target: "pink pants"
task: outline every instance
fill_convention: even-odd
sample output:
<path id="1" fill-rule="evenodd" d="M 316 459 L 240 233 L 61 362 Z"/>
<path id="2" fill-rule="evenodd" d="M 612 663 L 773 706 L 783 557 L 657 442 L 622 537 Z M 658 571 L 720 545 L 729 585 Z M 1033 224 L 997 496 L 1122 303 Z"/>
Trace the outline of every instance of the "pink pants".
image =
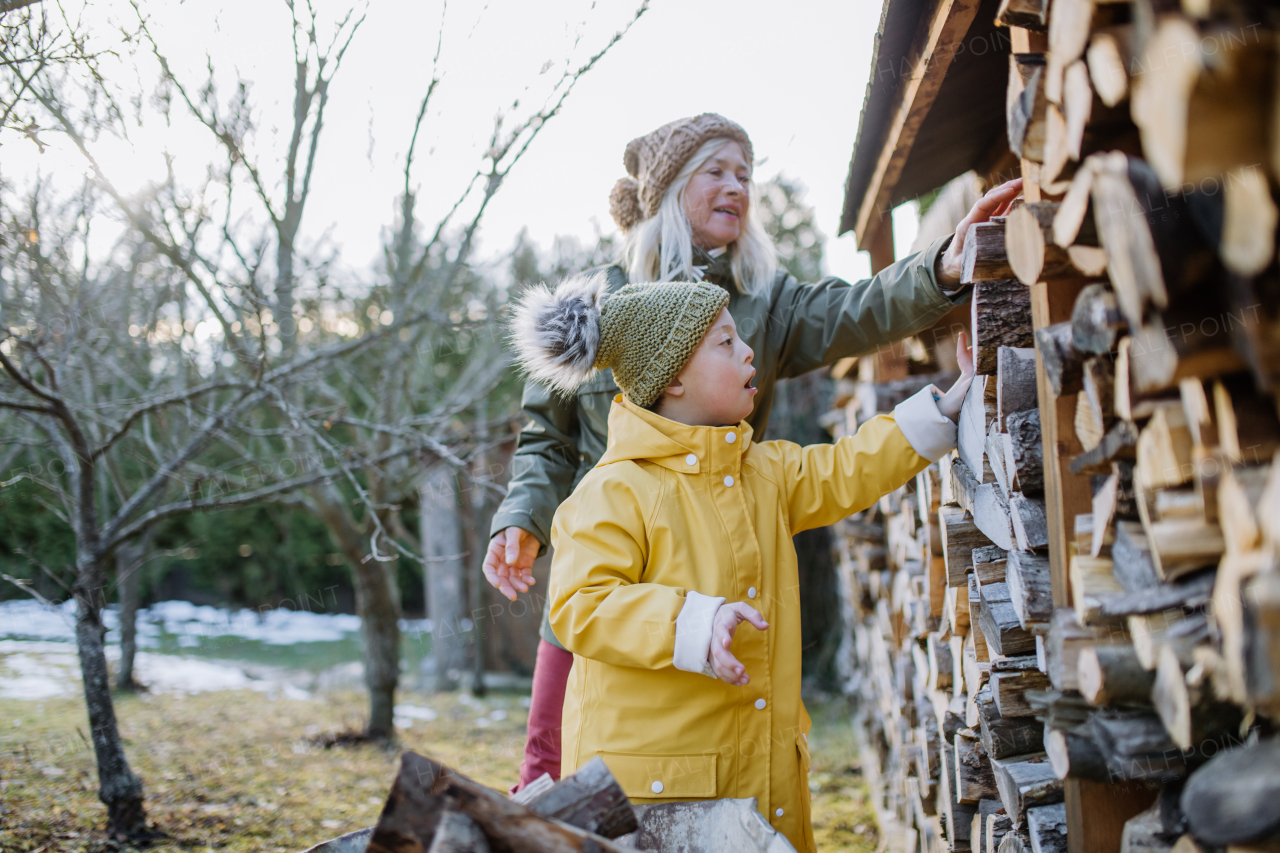
<path id="1" fill-rule="evenodd" d="M 573 655 L 540 639 L 538 648 L 533 680 L 531 703 L 527 727 L 527 739 L 518 783 L 509 790 L 513 794 L 545 773 L 549 773 L 553 780 L 560 780 L 562 713 L 568 678 L 573 662 Z"/>

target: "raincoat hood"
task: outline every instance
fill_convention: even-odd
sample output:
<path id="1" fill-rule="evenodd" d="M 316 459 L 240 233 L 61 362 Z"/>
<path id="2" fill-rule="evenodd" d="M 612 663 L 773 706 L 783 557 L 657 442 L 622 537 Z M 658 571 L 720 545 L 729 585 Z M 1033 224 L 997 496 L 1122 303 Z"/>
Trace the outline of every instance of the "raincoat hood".
<path id="1" fill-rule="evenodd" d="M 608 440 L 606 449 L 596 467 L 623 461 L 647 461 L 669 470 L 688 474 L 699 473 L 704 460 L 711 459 L 712 455 L 741 457 L 751 444 L 752 428 L 746 421 L 720 427 L 688 425 L 665 418 L 651 411 L 636 406 L 620 394 L 615 396 L 608 420 Z M 732 443 L 725 440 L 730 433 L 736 435 Z M 688 459 L 692 455 L 696 460 L 691 464 Z"/>

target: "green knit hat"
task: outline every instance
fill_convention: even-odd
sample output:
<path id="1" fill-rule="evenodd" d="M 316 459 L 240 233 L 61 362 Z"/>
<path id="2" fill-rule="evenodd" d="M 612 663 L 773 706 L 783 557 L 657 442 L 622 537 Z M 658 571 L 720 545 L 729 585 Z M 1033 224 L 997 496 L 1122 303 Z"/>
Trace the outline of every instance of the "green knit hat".
<path id="1" fill-rule="evenodd" d="M 606 297 L 607 278 L 603 273 L 567 279 L 553 291 L 544 284 L 530 289 L 520 298 L 512 325 L 512 335 L 522 365 L 531 377 L 569 396 L 598 369 L 613 368 L 614 379 L 632 404 L 646 408 L 652 405 L 688 361 L 730 296 L 724 288 L 708 283 L 671 282 L 631 284 Z"/>

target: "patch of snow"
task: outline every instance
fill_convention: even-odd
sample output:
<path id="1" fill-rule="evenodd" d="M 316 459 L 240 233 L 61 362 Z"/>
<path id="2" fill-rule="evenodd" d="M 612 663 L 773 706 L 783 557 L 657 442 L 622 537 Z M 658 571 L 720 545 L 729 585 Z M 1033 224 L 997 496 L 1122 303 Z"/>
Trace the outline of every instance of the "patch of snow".
<path id="1" fill-rule="evenodd" d="M 271 696 L 303 701 L 310 700 L 311 694 L 290 681 L 285 672 L 267 671 L 255 675 L 236 663 L 139 651 L 135 658 L 135 676 L 153 693 L 197 693 L 222 690 L 251 689 Z M 0 698 L 30 700 L 78 696 L 82 691 L 78 659 L 73 644 L 0 640 Z M 119 648 L 108 647 L 105 652 L 109 661 L 118 661 Z"/>
<path id="2" fill-rule="evenodd" d="M 291 645 L 297 643 L 342 641 L 360 630 L 359 616 L 347 614 L 322 613 L 284 608 L 231 610 L 183 601 L 164 601 L 139 611 L 137 626 L 139 648 L 156 648 L 163 634 L 177 635 L 180 647 L 198 646 L 202 638 L 233 636 L 274 645 Z M 52 607 L 28 599 L 0 602 L 0 637 L 40 640 L 74 641 L 75 602 L 71 600 Z M 107 643 L 118 641 L 119 621 L 118 605 L 103 610 L 103 621 L 108 630 Z M 408 630 L 421 633 L 427 620 L 409 620 L 404 623 Z"/>
<path id="3" fill-rule="evenodd" d="M 405 704 L 395 705 L 394 710 L 395 715 L 414 719 L 418 719 L 430 722 L 438 718 L 438 713 L 434 710 L 428 707 Z"/>

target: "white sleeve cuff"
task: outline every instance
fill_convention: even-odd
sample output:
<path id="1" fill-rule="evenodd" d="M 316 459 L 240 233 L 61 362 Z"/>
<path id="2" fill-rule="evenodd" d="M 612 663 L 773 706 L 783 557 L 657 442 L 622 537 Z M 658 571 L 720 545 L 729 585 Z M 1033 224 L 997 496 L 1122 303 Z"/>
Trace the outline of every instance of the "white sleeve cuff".
<path id="1" fill-rule="evenodd" d="M 896 406 L 894 410 L 894 418 L 900 430 L 917 453 L 931 462 L 936 461 L 956 447 L 957 425 L 940 412 L 934 396 L 935 387 L 931 384 Z"/>
<path id="2" fill-rule="evenodd" d="M 708 661 L 714 618 L 720 606 L 725 603 L 726 598 L 709 596 L 690 590 L 685 597 L 685 602 L 676 620 L 675 649 L 673 659 L 673 666 L 679 670 L 699 673 L 715 678 Z"/>

